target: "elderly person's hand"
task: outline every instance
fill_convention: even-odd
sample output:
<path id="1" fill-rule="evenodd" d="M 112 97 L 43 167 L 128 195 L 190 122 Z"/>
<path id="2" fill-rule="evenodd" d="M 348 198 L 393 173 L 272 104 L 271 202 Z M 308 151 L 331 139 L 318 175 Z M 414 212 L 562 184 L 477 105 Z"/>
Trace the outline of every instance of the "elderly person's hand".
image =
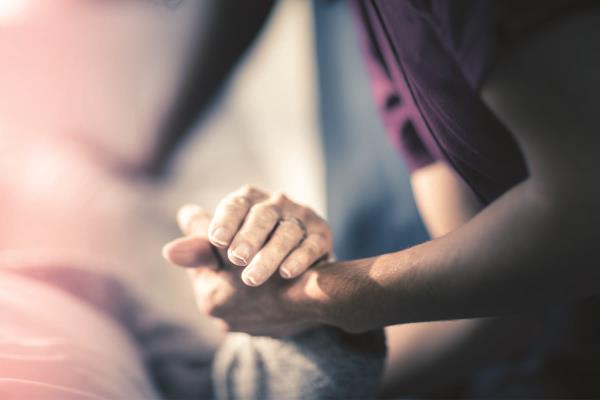
<path id="1" fill-rule="evenodd" d="M 214 247 L 208 239 L 208 228 L 211 221 L 211 215 L 195 205 L 183 206 L 178 215 L 178 223 L 186 236 L 167 244 L 163 251 L 165 258 L 172 263 L 181 266 L 187 267 L 193 282 L 195 295 L 199 308 L 207 314 L 218 319 L 226 330 L 246 332 L 254 335 L 285 336 L 304 330 L 317 324 L 318 315 L 312 315 L 314 308 L 298 302 L 299 292 L 305 285 L 297 285 L 297 280 L 286 280 L 276 275 L 260 287 L 249 287 L 240 280 L 241 269 L 227 260 L 227 249 Z M 320 257 L 316 254 L 305 257 L 306 262 Z"/>
<path id="2" fill-rule="evenodd" d="M 331 232 L 327 223 L 311 209 L 292 201 L 283 194 L 270 194 L 247 185 L 228 195 L 218 205 L 208 230 L 208 238 L 215 247 L 227 250 L 226 258 L 234 265 L 245 267 L 241 275 L 243 282 L 250 286 L 258 286 L 266 282 L 269 277 L 278 270 L 282 278 L 289 279 L 297 277 L 318 261 L 331 253 L 332 243 Z"/>

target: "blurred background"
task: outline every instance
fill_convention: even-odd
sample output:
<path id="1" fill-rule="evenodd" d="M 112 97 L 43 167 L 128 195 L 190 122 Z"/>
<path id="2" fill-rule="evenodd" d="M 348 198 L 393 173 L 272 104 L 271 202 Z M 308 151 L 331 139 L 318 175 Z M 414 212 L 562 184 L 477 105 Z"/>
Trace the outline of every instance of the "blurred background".
<path id="1" fill-rule="evenodd" d="M 337 258 L 363 257 L 410 246 L 427 238 L 411 196 L 406 169 L 387 139 L 373 103 L 348 2 L 340 1 L 281 0 L 260 6 L 219 0 L 191 1 L 4 0 L 0 2 L 0 136 L 0 187 L 3 205 L 0 209 L 0 262 L 13 265 L 48 263 L 84 266 L 116 276 L 136 289 L 156 308 L 191 324 L 199 324 L 186 274 L 165 264 L 160 255 L 161 246 L 178 235 L 174 217 L 178 206 L 192 201 L 212 210 L 221 197 L 245 183 L 283 192 L 326 215 L 334 231 Z M 241 6 L 234 18 L 227 16 Z"/>

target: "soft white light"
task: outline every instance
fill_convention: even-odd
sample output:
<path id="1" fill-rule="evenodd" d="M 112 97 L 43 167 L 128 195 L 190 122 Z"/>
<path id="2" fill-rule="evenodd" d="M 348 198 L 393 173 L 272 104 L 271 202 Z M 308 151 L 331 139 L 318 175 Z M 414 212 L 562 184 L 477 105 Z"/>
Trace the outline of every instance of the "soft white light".
<path id="1" fill-rule="evenodd" d="M 23 15 L 28 6 L 31 4 L 31 0 L 0 0 L 0 23 L 17 20 L 21 15 Z"/>

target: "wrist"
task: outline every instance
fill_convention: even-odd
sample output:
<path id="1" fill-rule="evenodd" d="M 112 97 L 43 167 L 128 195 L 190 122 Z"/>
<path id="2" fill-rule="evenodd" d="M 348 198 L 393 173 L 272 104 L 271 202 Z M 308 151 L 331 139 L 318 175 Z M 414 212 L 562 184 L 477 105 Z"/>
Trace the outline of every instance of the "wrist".
<path id="1" fill-rule="evenodd" d="M 331 314 L 331 309 L 332 297 L 321 288 L 319 281 L 322 272 L 316 268 L 312 268 L 293 281 L 284 294 L 285 302 L 290 305 L 290 311 L 294 313 L 298 318 L 308 323 L 316 324 L 335 325 L 335 320 Z"/>
<path id="2" fill-rule="evenodd" d="M 372 329 L 372 316 L 370 312 L 371 285 L 368 270 L 372 260 L 367 259 L 347 262 L 324 263 L 310 269 L 295 281 L 289 288 L 288 295 L 289 304 L 298 308 L 295 314 L 309 322 L 323 324 L 337 327 L 349 332 L 358 333 Z"/>

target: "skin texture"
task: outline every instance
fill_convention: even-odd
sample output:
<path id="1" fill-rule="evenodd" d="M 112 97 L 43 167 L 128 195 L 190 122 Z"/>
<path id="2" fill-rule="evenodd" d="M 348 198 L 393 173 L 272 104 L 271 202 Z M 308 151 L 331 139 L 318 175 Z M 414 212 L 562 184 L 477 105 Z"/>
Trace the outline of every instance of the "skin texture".
<path id="1" fill-rule="evenodd" d="M 287 336 L 315 325 L 309 315 L 303 316 L 299 313 L 299 305 L 289 301 L 285 301 L 291 308 L 281 307 L 277 304 L 285 297 L 291 283 L 276 274 L 266 283 L 257 288 L 248 286 L 242 282 L 241 275 L 242 269 L 228 261 L 227 249 L 217 248 L 212 245 L 207 237 L 212 216 L 198 206 L 188 205 L 180 209 L 177 220 L 184 237 L 167 244 L 163 249 L 163 256 L 173 264 L 186 267 L 191 278 L 198 306 L 201 311 L 217 319 L 225 331 L 241 331 L 256 335 L 267 335 L 277 337 Z M 262 313 L 254 313 L 257 304 L 261 306 Z M 269 315 L 269 323 L 265 324 L 263 318 Z M 296 317 L 289 321 L 290 313 Z"/>
<path id="2" fill-rule="evenodd" d="M 165 255 L 173 264 L 186 267 L 194 267 L 211 261 L 212 253 L 222 255 L 222 261 L 238 267 L 244 267 L 241 277 L 244 283 L 250 286 L 261 286 L 277 269 L 283 279 L 294 279 L 331 252 L 331 232 L 328 224 L 311 209 L 293 202 L 283 195 L 279 194 L 269 195 L 265 192 L 249 186 L 245 186 L 228 195 L 217 206 L 214 217 L 209 216 L 205 211 L 193 205 L 188 205 L 181 208 L 178 218 L 182 227 L 198 218 L 208 218 L 210 223 L 202 237 L 195 236 L 179 238 L 165 246 Z M 190 234 L 188 228 L 182 228 L 182 232 Z"/>
<path id="3" fill-rule="evenodd" d="M 426 398 L 452 396 L 460 383 L 471 379 L 482 367 L 501 360 L 526 348 L 534 336 L 541 334 L 538 317 L 528 314 L 506 318 L 482 318 L 395 325 L 386 328 L 388 352 L 380 396 L 384 398 L 415 396 Z M 462 180 L 446 163 L 436 162 L 414 172 L 411 178 L 412 188 L 419 211 L 432 238 L 438 238 L 457 229 L 466 223 L 482 209 L 481 204 Z"/>
<path id="4" fill-rule="evenodd" d="M 291 279 L 297 277 L 319 260 L 331 252 L 332 242 L 330 229 L 327 223 L 310 208 L 297 204 L 282 194 L 277 193 L 271 194 L 250 186 L 244 186 L 224 198 L 217 207 L 209 228 L 209 239 L 214 246 L 220 249 L 227 249 L 227 259 L 233 264 L 244 268 L 242 279 L 248 286 L 260 286 L 278 269 L 282 278 Z"/>
<path id="5" fill-rule="evenodd" d="M 492 316 L 535 310 L 596 294 L 600 290 L 595 245 L 600 233 L 600 187 L 594 184 L 598 175 L 597 150 L 600 146 L 600 136 L 593 133 L 600 127 L 600 114 L 595 110 L 600 102 L 600 17 L 597 11 L 571 17 L 531 36 L 518 47 L 507 49 L 483 90 L 483 99 L 512 132 L 523 151 L 530 174 L 525 181 L 515 186 L 461 227 L 439 238 L 403 251 L 362 260 L 316 265 L 294 281 L 282 282 L 274 280 L 258 288 L 236 286 L 237 292 L 214 303 L 228 312 L 214 314 L 225 321 L 237 321 L 236 329 L 243 330 L 257 326 L 267 333 L 279 325 L 286 325 L 287 330 L 301 329 L 306 322 L 320 322 L 337 326 L 351 332 L 360 332 L 378 327 L 401 323 Z M 242 316 L 253 314 L 251 325 L 242 323 Z M 254 294 L 253 302 L 240 302 L 250 297 L 249 290 Z"/>
<path id="6" fill-rule="evenodd" d="M 600 67 L 598 43 L 600 19 L 597 12 L 575 16 L 532 37 L 518 48 L 508 49 L 484 89 L 483 98 L 512 131 L 523 149 L 530 171 L 530 178 L 512 189 L 458 230 L 443 237 L 405 251 L 341 265 L 333 264 L 308 272 L 318 274 L 320 293 L 315 291 L 315 298 L 330 309 L 328 316 L 337 324 L 356 331 L 392 323 L 496 315 L 549 306 L 598 293 L 598 274 L 594 249 L 595 239 L 598 235 L 598 209 L 599 188 L 594 183 L 599 172 L 596 158 L 599 138 L 594 134 L 600 121 L 596 110 L 600 89 L 597 72 Z M 367 304 L 350 318 L 346 314 L 352 309 L 349 297 L 367 299 L 367 303 L 384 305 L 376 312 Z M 342 275 L 347 275 L 347 283 L 339 284 Z"/>

